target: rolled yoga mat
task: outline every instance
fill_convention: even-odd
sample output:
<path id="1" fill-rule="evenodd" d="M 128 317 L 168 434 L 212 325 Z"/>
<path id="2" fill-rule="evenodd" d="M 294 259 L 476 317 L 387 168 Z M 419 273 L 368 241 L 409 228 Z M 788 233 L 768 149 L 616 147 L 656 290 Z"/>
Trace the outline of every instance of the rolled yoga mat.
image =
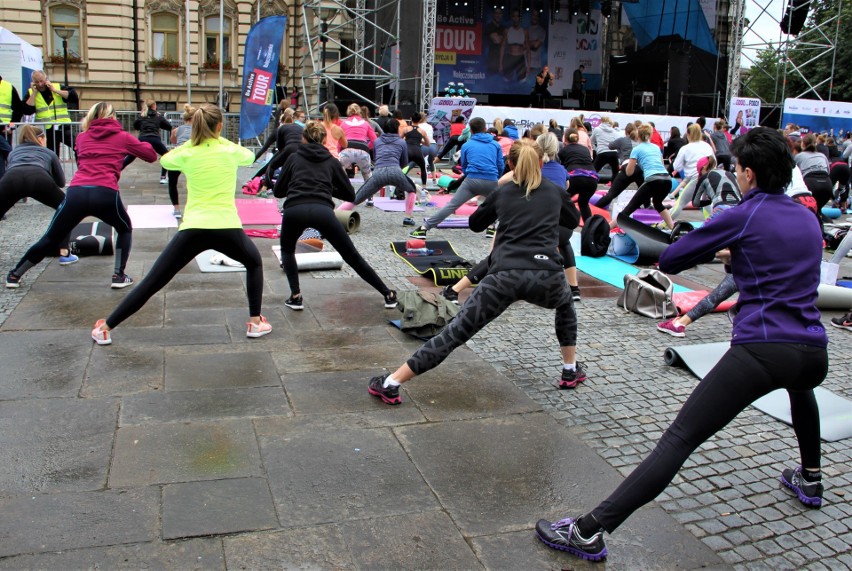
<path id="1" fill-rule="evenodd" d="M 844 311 L 852 309 L 852 289 L 835 285 L 821 284 L 818 287 L 818 297 L 816 303 L 817 308 L 828 310 L 840 310 Z"/>
<path id="2" fill-rule="evenodd" d="M 336 218 L 343 226 L 347 233 L 351 234 L 357 232 L 360 227 L 360 216 L 357 211 L 345 210 L 338 210 L 340 209 L 334 211 Z"/>
<path id="3" fill-rule="evenodd" d="M 617 220 L 618 225 L 637 245 L 639 252 L 638 264 L 649 264 L 656 263 L 662 253 L 669 245 L 669 235 L 655 228 L 653 228 L 622 214 L 619 214 Z"/>
<path id="4" fill-rule="evenodd" d="M 301 246 L 297 242 L 296 257 L 297 267 L 299 271 L 308 271 L 333 270 L 342 268 L 343 264 L 343 260 L 339 253 L 335 251 L 312 251 L 308 246 Z M 282 263 L 281 259 L 280 246 L 273 246 L 272 249 L 280 264 Z"/>
<path id="5" fill-rule="evenodd" d="M 824 216 L 831 219 L 836 219 L 841 217 L 842 213 L 839 208 L 823 207 L 821 211 Z"/>

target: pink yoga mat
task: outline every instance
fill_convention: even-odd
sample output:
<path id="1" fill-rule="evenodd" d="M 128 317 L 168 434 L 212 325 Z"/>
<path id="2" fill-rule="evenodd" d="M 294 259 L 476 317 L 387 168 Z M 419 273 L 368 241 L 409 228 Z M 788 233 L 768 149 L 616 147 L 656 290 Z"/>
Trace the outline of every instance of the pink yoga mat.
<path id="1" fill-rule="evenodd" d="M 394 200 L 388 197 L 374 197 L 374 206 L 379 209 L 386 212 L 405 212 L 405 200 Z M 413 210 L 416 212 L 425 210 L 419 206 L 415 206 Z"/>
<path id="2" fill-rule="evenodd" d="M 452 195 L 445 195 L 432 195 L 431 201 L 436 207 L 441 208 L 450 202 Z M 469 216 L 476 210 L 477 206 L 469 205 L 465 203 L 456 210 L 454 214 L 461 216 Z"/>
<path id="3" fill-rule="evenodd" d="M 238 214 L 242 223 L 246 225 L 277 224 L 281 223 L 282 217 L 278 210 L 277 199 L 255 199 L 235 199 Z"/>
<path id="4" fill-rule="evenodd" d="M 168 228 L 176 228 L 178 225 L 173 213 L 174 207 L 170 205 L 128 205 L 127 210 L 131 220 L 132 228 L 137 229 Z"/>

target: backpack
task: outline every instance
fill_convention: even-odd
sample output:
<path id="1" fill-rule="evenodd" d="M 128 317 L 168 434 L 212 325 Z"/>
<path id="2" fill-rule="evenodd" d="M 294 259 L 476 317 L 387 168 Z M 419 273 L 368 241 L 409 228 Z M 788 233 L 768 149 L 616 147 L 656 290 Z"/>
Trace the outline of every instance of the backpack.
<path id="1" fill-rule="evenodd" d="M 594 215 L 585 222 L 581 234 L 581 255 L 595 257 L 602 257 L 606 255 L 611 241 L 610 234 L 610 225 L 602 215 Z"/>
<path id="2" fill-rule="evenodd" d="M 455 316 L 461 308 L 447 300 L 439 293 L 419 291 L 399 291 L 398 296 L 398 308 L 403 314 L 400 329 L 404 332 L 419 338 L 430 338 L 438 334 Z"/>

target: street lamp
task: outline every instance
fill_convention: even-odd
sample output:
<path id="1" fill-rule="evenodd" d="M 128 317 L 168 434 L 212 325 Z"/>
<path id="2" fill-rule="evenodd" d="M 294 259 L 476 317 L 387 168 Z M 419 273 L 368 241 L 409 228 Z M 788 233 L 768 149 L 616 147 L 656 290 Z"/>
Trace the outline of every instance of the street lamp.
<path id="1" fill-rule="evenodd" d="M 68 40 L 75 34 L 75 28 L 56 27 L 54 32 L 62 39 L 62 43 L 64 60 L 64 69 L 65 87 L 68 88 Z"/>

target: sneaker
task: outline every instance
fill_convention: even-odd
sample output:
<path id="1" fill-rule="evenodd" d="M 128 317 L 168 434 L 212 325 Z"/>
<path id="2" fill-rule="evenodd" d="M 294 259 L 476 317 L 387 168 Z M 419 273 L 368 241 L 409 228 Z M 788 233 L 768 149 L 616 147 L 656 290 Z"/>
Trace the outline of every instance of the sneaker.
<path id="1" fill-rule="evenodd" d="M 303 310 L 303 299 L 301 295 L 297 297 L 291 294 L 290 298 L 285 301 L 285 306 L 298 311 Z"/>
<path id="2" fill-rule="evenodd" d="M 558 387 L 560 389 L 575 389 L 579 384 L 587 379 L 586 373 L 584 367 L 580 362 L 576 362 L 575 366 L 575 370 L 571 371 L 568 370 L 563 367 L 561 378 Z"/>
<path id="3" fill-rule="evenodd" d="M 820 507 L 822 503 L 823 489 L 823 485 L 820 481 L 814 482 L 808 482 L 803 478 L 801 465 L 794 469 L 783 469 L 780 479 L 783 485 L 792 490 L 796 493 L 801 503 L 810 507 Z"/>
<path id="4" fill-rule="evenodd" d="M 841 317 L 833 318 L 830 321 L 831 325 L 835 327 L 852 331 L 852 312 L 851 312 Z"/>
<path id="5" fill-rule="evenodd" d="M 414 219 L 409 217 L 405 217 L 404 219 L 403 217 L 402 225 L 405 226 L 414 226 L 417 224 L 416 223 Z"/>
<path id="6" fill-rule="evenodd" d="M 457 305 L 459 304 L 458 297 L 458 293 L 453 290 L 452 287 L 448 285 L 442 290 L 441 295 L 448 301 L 453 303 Z"/>
<path id="7" fill-rule="evenodd" d="M 490 227 L 486 228 L 485 233 L 484 232 L 485 237 L 491 237 L 495 236 L 496 232 L 496 228 L 492 226 L 488 226 Z"/>
<path id="8" fill-rule="evenodd" d="M 134 283 L 132 278 L 128 275 L 121 273 L 123 274 L 114 274 L 112 277 L 111 288 L 115 289 L 119 289 L 124 288 L 130 286 Z"/>
<path id="9" fill-rule="evenodd" d="M 73 254 L 69 253 L 69 256 L 59 256 L 59 263 L 61 266 L 65 266 L 73 264 L 79 261 L 79 257 Z"/>
<path id="10" fill-rule="evenodd" d="M 167 185 L 168 183 L 167 177 L 161 177 L 159 184 L 163 185 Z"/>
<path id="11" fill-rule="evenodd" d="M 602 531 L 597 532 L 590 538 L 586 539 L 581 536 L 576 525 L 576 520 L 569 518 L 552 523 L 543 519 L 538 521 L 536 525 L 536 532 L 538 539 L 548 546 L 555 549 L 568 552 L 585 560 L 594 561 L 600 561 L 608 557 Z"/>
<path id="12" fill-rule="evenodd" d="M 397 307 L 398 303 L 397 294 L 395 290 L 391 290 L 386 294 L 384 296 L 384 307 L 388 309 L 392 309 Z"/>
<path id="13" fill-rule="evenodd" d="M 105 325 L 105 319 L 99 319 L 94 325 L 94 327 L 91 332 L 92 339 L 99 345 L 109 345 L 112 343 L 110 331 L 100 328 Z"/>
<path id="14" fill-rule="evenodd" d="M 180 208 L 175 208 L 173 212 L 173 214 L 174 218 L 178 220 L 182 219 L 182 213 Z"/>
<path id="15" fill-rule="evenodd" d="M 271 333 L 272 327 L 265 318 L 261 315 L 259 324 L 255 324 L 251 322 L 247 322 L 247 331 L 246 336 L 250 338 L 258 338 Z"/>
<path id="16" fill-rule="evenodd" d="M 581 301 L 581 295 L 579 286 L 570 286 L 573 301 L 577 302 Z"/>
<path id="17" fill-rule="evenodd" d="M 373 207 L 374 205 L 374 201 L 371 197 L 370 199 L 367 199 L 366 203 L 365 203 L 367 207 Z"/>
<path id="18" fill-rule="evenodd" d="M 16 289 L 20 287 L 21 277 L 14 275 L 11 271 L 7 274 L 6 281 L 6 288 L 12 289 Z"/>
<path id="19" fill-rule="evenodd" d="M 385 380 L 388 375 L 373 377 L 370 381 L 368 387 L 368 392 L 372 395 L 381 398 L 384 403 L 391 405 L 399 405 L 402 401 L 399 392 L 399 386 L 387 387 L 386 389 L 383 385 Z"/>
<path id="20" fill-rule="evenodd" d="M 421 226 L 414 230 L 413 230 L 409 233 L 409 237 L 412 238 L 425 238 L 427 233 L 427 230 L 423 227 Z"/>
<path id="21" fill-rule="evenodd" d="M 671 319 L 660 323 L 657 326 L 658 331 L 677 337 L 685 337 L 685 327 L 676 323 L 676 317 Z"/>

